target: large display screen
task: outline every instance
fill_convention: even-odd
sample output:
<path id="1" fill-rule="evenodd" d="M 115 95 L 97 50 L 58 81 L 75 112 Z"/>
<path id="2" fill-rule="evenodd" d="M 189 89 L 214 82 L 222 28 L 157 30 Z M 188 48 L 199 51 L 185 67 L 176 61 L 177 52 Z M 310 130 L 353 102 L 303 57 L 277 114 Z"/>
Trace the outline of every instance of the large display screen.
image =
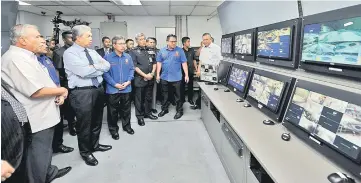
<path id="1" fill-rule="evenodd" d="M 340 151 L 355 159 L 357 158 L 361 151 L 361 106 L 354 105 L 354 104 L 337 99 L 318 93 L 298 87 L 297 87 L 293 96 L 292 101 L 286 115 L 285 120 L 297 125 L 315 136 L 316 136 Z"/>
<path id="2" fill-rule="evenodd" d="M 284 82 L 279 81 L 255 74 L 254 74 L 248 94 L 250 96 L 259 102 L 265 105 L 271 110 L 274 112 L 276 112 L 280 103 L 283 92 L 285 86 Z"/>
<path id="3" fill-rule="evenodd" d="M 243 93 L 246 86 L 247 81 L 249 73 L 248 71 L 245 71 L 241 69 L 234 67 L 232 67 L 229 78 L 228 84 L 229 84 L 238 90 Z"/>
<path id="4" fill-rule="evenodd" d="M 343 64 L 352 65 L 361 65 L 361 17 L 357 17 L 353 18 L 314 24 L 304 25 L 303 45 L 302 52 L 302 57 L 301 61 L 312 61 Z"/>
<path id="5" fill-rule="evenodd" d="M 237 35 L 235 37 L 235 53 L 248 55 L 252 55 L 252 35 L 250 32 L 249 34 Z"/>
<path id="6" fill-rule="evenodd" d="M 224 53 L 231 54 L 232 50 L 232 37 L 228 37 L 226 38 L 222 38 L 221 41 L 221 49 L 222 53 Z"/>
<path id="7" fill-rule="evenodd" d="M 262 57 L 277 58 L 286 59 L 290 59 L 291 55 L 291 47 L 292 43 L 291 32 L 292 31 L 291 27 L 287 27 L 280 29 L 276 29 L 268 31 L 262 31 L 258 32 L 257 43 L 257 55 Z"/>

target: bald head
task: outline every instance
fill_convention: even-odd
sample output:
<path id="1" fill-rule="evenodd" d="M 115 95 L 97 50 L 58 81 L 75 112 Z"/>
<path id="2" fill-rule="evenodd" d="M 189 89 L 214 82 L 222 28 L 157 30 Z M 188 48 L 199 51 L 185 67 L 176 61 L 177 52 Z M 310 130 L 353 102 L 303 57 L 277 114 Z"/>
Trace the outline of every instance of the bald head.
<path id="1" fill-rule="evenodd" d="M 16 46 L 30 51 L 36 53 L 40 49 L 43 39 L 40 34 L 37 27 L 33 25 L 27 24 L 18 24 L 11 28 L 10 33 L 10 38 L 11 44 Z"/>

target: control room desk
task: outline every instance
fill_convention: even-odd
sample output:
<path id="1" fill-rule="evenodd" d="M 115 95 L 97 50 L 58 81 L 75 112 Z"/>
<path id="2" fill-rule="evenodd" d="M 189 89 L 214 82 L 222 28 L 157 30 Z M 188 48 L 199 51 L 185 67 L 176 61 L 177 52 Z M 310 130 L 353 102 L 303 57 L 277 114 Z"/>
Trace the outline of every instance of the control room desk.
<path id="1" fill-rule="evenodd" d="M 267 126 L 262 123 L 264 119 L 270 119 L 254 107 L 247 108 L 243 107 L 244 102 L 235 102 L 238 97 L 234 92 L 224 92 L 225 86 L 206 85 L 200 81 L 199 85 L 202 91 L 202 119 L 213 143 L 231 181 L 236 182 L 257 183 L 258 181 L 250 170 L 249 159 L 251 153 L 254 157 L 264 169 L 274 182 L 281 183 L 329 183 L 327 176 L 332 173 L 341 171 L 347 173 L 314 150 L 291 133 L 291 141 L 282 141 L 281 134 L 287 131 L 281 124 Z M 236 156 L 236 151 L 230 152 L 231 148 L 226 148 L 225 134 L 222 130 L 224 125 L 221 123 L 226 123 L 232 129 L 239 140 L 244 144 L 243 151 L 243 156 L 239 155 L 237 159 L 229 160 L 230 156 Z M 218 110 L 220 115 L 219 120 L 213 115 L 212 108 Z M 215 86 L 220 89 L 214 90 Z"/>

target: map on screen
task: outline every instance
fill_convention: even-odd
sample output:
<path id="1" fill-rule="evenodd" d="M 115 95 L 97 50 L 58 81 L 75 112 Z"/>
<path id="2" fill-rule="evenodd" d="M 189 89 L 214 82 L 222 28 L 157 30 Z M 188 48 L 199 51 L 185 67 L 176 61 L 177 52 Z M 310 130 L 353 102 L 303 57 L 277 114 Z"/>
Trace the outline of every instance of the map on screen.
<path id="1" fill-rule="evenodd" d="M 286 27 L 286 28 L 270 30 L 271 31 L 262 31 L 258 32 L 257 43 L 257 55 L 259 56 L 268 57 L 272 58 L 273 57 L 289 59 L 291 54 L 291 27 Z"/>

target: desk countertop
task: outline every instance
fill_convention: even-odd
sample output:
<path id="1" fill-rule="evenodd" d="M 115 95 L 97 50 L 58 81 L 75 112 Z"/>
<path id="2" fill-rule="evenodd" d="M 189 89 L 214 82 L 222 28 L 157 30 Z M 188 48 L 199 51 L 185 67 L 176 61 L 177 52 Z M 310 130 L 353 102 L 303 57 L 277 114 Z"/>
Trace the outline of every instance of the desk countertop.
<path id="1" fill-rule="evenodd" d="M 343 170 L 320 154 L 295 136 L 291 134 L 291 140 L 287 142 L 281 139 L 281 134 L 288 131 L 281 123 L 269 126 L 263 124 L 263 120 L 270 119 L 255 107 L 243 108 L 244 102 L 240 103 L 235 101 L 238 97 L 234 92 L 224 92 L 225 86 L 206 85 L 203 83 L 198 83 L 202 90 L 238 135 L 275 182 L 280 183 L 329 183 L 327 176 L 334 172 L 345 172 Z M 213 87 L 218 87 L 220 90 L 214 91 Z"/>

